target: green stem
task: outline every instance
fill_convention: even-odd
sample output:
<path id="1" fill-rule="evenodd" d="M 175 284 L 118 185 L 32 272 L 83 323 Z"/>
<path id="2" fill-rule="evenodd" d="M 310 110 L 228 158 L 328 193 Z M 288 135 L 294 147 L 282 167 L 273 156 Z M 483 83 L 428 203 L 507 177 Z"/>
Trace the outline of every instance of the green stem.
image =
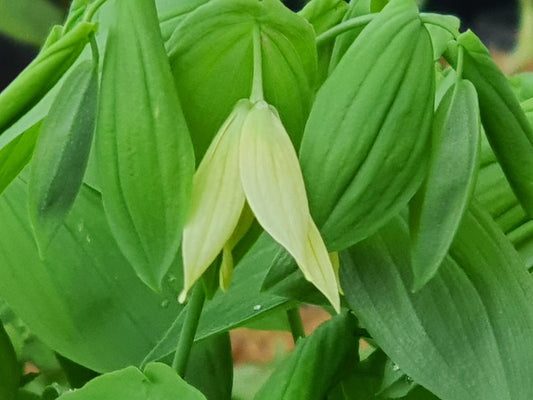
<path id="1" fill-rule="evenodd" d="M 92 4 L 88 7 L 83 19 L 85 21 L 91 21 L 94 15 L 97 11 L 107 0 L 97 0 Z"/>
<path id="2" fill-rule="evenodd" d="M 172 366 L 182 378 L 185 373 L 189 357 L 196 333 L 205 298 L 205 293 L 203 285 L 201 281 L 196 283 L 196 284 L 191 295 L 188 305 L 187 313 L 185 319 L 180 335 Z"/>
<path id="3" fill-rule="evenodd" d="M 459 45 L 458 48 L 458 54 L 456 72 L 456 81 L 459 82 L 462 78 L 463 71 L 464 57 L 464 50 L 463 46 Z"/>
<path id="4" fill-rule="evenodd" d="M 331 40 L 335 38 L 339 35 L 354 28 L 362 26 L 367 24 L 373 20 L 377 13 L 368 14 L 349 19 L 339 24 L 317 36 L 316 41 L 317 46 L 321 46 L 327 43 Z"/>
<path id="5" fill-rule="evenodd" d="M 294 342 L 296 343 L 299 338 L 305 338 L 305 333 L 299 309 L 299 307 L 295 307 L 287 311 L 287 315 L 290 327 Z"/>
<path id="6" fill-rule="evenodd" d="M 91 48 L 94 64 L 95 67 L 98 72 L 99 60 L 99 52 L 97 43 L 95 37 L 94 33 L 90 33 L 89 40 Z"/>
<path id="7" fill-rule="evenodd" d="M 261 33 L 259 25 L 256 24 L 254 27 L 253 38 L 253 52 L 254 56 L 253 61 L 254 62 L 253 73 L 252 92 L 250 98 L 251 102 L 256 102 L 264 99 L 263 86 L 262 55 L 261 42 Z"/>

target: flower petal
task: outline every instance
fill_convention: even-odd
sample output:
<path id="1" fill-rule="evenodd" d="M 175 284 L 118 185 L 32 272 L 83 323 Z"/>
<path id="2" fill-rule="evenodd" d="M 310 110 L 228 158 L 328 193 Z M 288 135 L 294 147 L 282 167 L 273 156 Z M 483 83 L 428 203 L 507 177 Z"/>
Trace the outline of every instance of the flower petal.
<path id="1" fill-rule="evenodd" d="M 250 106 L 249 101 L 240 101 L 236 106 L 215 137 L 198 168 L 194 176 L 193 183 L 191 209 L 183 234 L 184 289 L 180 295 L 179 301 L 184 301 L 188 290 L 216 258 L 235 229 L 242 211 L 245 200 L 239 177 L 239 143 L 242 127 Z"/>
<path id="2" fill-rule="evenodd" d="M 276 111 L 263 101 L 259 101 L 251 109 L 244 123 L 240 147 L 240 172 L 242 184 L 248 203 L 262 227 L 293 256 L 305 277 L 317 287 L 328 299 L 338 312 L 340 308 L 340 302 L 335 274 L 325 245 L 310 215 L 304 184 L 296 153 L 288 135 Z"/>

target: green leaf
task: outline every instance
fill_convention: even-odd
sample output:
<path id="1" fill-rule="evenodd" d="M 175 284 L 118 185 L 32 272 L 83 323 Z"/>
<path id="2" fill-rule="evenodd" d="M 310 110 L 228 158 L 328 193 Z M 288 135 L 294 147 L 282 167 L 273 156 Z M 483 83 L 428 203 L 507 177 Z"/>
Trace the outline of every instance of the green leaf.
<path id="1" fill-rule="evenodd" d="M 172 34 L 177 28 L 189 13 L 194 12 L 199 7 L 208 2 L 210 0 L 156 0 L 156 5 L 159 18 L 162 37 L 165 42 L 168 41 Z"/>
<path id="2" fill-rule="evenodd" d="M 86 45 L 90 34 L 94 33 L 96 25 L 86 22 L 82 22 L 62 37 L 58 37 L 58 29 L 54 30 L 40 53 L 29 65 L 5 90 L 0 93 L 0 134 L 38 103 L 41 99 L 59 80 L 78 57 Z"/>
<path id="3" fill-rule="evenodd" d="M 0 193 L 2 193 L 6 188 L 18 175 L 31 160 L 37 139 L 43 122 L 41 120 L 34 125 L 26 130 L 15 136 L 6 134 L 0 136 Z"/>
<path id="4" fill-rule="evenodd" d="M 233 364 L 230 337 L 228 332 L 210 337 L 194 344 L 192 348 L 184 379 L 190 384 L 202 392 L 208 400 L 231 400 L 233 377 Z"/>
<path id="5" fill-rule="evenodd" d="M 334 386 L 339 380 L 345 364 L 357 361 L 358 339 L 355 334 L 356 323 L 354 318 L 346 311 L 323 324 L 307 338 L 299 339 L 295 349 L 274 372 L 256 396 L 255 400 L 273 399 L 286 400 L 323 400 L 330 388 Z"/>
<path id="6" fill-rule="evenodd" d="M 460 36 L 455 44 L 451 44 L 445 56 L 453 66 L 457 63 L 457 45 L 464 47 L 463 77 L 473 83 L 478 93 L 481 116 L 482 122 L 490 143 L 510 184 L 525 210 L 533 217 L 533 129 L 523 111 L 507 79 L 494 62 L 488 51 L 474 33 L 467 31 Z"/>
<path id="7" fill-rule="evenodd" d="M 17 398 L 17 394 L 21 372 L 14 349 L 8 336 L 0 320 L 0 398 L 3 400 L 14 400 Z"/>
<path id="8" fill-rule="evenodd" d="M 406 224 L 398 217 L 377 234 L 354 246 L 344 254 L 341 280 L 348 303 L 375 341 L 404 372 L 443 400 L 524 400 L 532 398 L 533 388 L 528 382 L 532 373 L 533 339 L 528 333 L 533 329 L 533 311 L 530 306 L 533 299 L 533 284 L 517 253 L 489 216 L 477 207 L 472 207 L 464 218 L 448 256 L 433 279 L 415 294 L 410 291 L 409 233 Z"/>
<path id="9" fill-rule="evenodd" d="M 129 367 L 118 371 L 112 372 L 94 379 L 82 388 L 74 392 L 65 393 L 57 399 L 59 400 L 167 400 L 171 399 L 190 400 L 207 400 L 200 392 L 189 385 L 181 378 L 177 374 L 174 370 L 165 364 L 157 363 L 152 363 L 147 366 L 143 372 L 134 367 Z"/>
<path id="10" fill-rule="evenodd" d="M 93 139 L 98 85 L 95 65 L 90 61 L 84 61 L 76 66 L 65 81 L 53 104 L 44 122 L 36 147 L 31 166 L 29 185 L 29 204 L 30 216 L 40 251 L 43 254 L 68 214 L 81 187 Z"/>
<path id="11" fill-rule="evenodd" d="M 40 260 L 31 229 L 26 203 L 27 195 L 26 184 L 18 177 L 7 189 L 0 198 L 0 278 L 0 295 L 39 338 L 51 348 L 77 363 L 99 372 L 103 372 L 138 364 L 168 328 L 182 307 L 175 301 L 179 288 L 165 288 L 162 294 L 157 295 L 141 283 L 117 246 L 108 227 L 99 194 L 88 187 L 83 187 L 64 225 L 58 230 L 57 239 L 50 245 L 45 262 Z M 171 270 L 178 277 L 181 271 L 176 264 Z"/>
<path id="12" fill-rule="evenodd" d="M 61 22 L 62 18 L 62 14 L 60 10 L 49 1 L 41 0 L 19 0 L 15 1 L 9 0 L 0 0 L 0 30 L 4 34 L 8 35 L 14 38 L 39 47 L 44 41 L 50 29 L 53 25 Z"/>
<path id="13" fill-rule="evenodd" d="M 264 95 L 267 102 L 275 106 L 296 148 L 298 147 L 313 97 L 316 68 L 316 51 L 313 30 L 306 20 L 287 10 L 278 0 L 253 1 L 249 0 L 212 0 L 189 15 L 176 30 L 167 45 L 174 75 L 194 144 L 197 160 L 201 159 L 214 136 L 239 99 L 250 97 L 251 92 L 253 68 L 253 33 L 256 26 L 260 28 Z"/>
<path id="14" fill-rule="evenodd" d="M 419 18 L 417 10 L 411 0 L 394 0 L 363 30 L 319 91 L 307 124 L 300 151 L 300 157 L 312 214 L 324 237 L 330 251 L 341 250 L 373 233 L 400 211 L 414 194 L 423 179 L 432 117 L 435 77 L 430 39 Z"/>
<path id="15" fill-rule="evenodd" d="M 225 332 L 266 315 L 272 311 L 277 311 L 283 307 L 292 307 L 285 298 L 261 292 L 261 285 L 267 272 L 267 267 L 280 247 L 271 238 L 264 234 L 243 258 L 236 267 L 230 286 L 226 292 L 217 292 L 213 299 L 206 303 L 202 312 L 196 336 L 197 341 L 201 340 L 220 333 Z M 158 343 L 146 357 L 143 363 L 160 359 L 176 350 L 176 339 L 180 334 L 183 322 L 184 314 L 181 314 L 174 322 Z"/>
<path id="16" fill-rule="evenodd" d="M 181 238 L 181 233 L 186 215 L 194 165 L 188 130 L 182 114 L 178 96 L 172 83 L 172 76 L 161 38 L 153 0 L 137 0 L 107 4 L 114 5 L 117 17 L 109 32 L 104 60 L 96 135 L 96 149 L 99 177 L 107 219 L 118 245 L 141 279 L 152 288 L 159 289 L 163 277 L 175 258 Z"/>
<path id="17" fill-rule="evenodd" d="M 414 198 L 410 210 L 410 229 L 412 240 L 412 265 L 414 278 L 413 287 L 417 291 L 432 278 L 448 251 L 469 201 L 474 188 L 475 175 L 478 165 L 478 155 L 480 131 L 479 110 L 475 88 L 469 81 L 460 80 L 448 90 L 436 112 L 433 127 L 432 146 L 428 173 L 419 193 Z"/>

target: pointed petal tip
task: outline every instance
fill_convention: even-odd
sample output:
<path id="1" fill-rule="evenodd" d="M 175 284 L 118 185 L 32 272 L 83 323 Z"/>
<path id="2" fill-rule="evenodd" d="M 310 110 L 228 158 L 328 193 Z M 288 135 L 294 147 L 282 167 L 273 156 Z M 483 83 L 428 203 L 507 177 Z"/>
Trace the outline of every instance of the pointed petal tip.
<path id="1" fill-rule="evenodd" d="M 178 297 L 178 301 L 180 304 L 184 304 L 185 303 L 187 299 L 188 291 L 187 289 L 183 289 L 180 293 Z"/>

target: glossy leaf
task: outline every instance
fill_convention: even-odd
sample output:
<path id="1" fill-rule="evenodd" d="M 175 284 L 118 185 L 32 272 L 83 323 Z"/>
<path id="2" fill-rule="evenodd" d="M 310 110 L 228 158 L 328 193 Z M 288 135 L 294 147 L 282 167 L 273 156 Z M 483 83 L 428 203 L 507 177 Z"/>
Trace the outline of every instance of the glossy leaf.
<path id="1" fill-rule="evenodd" d="M 158 363 L 152 363 L 147 366 L 143 372 L 134 367 L 129 367 L 125 369 L 109 373 L 94 379 L 82 388 L 74 392 L 68 392 L 59 397 L 58 400 L 168 400 L 174 398 L 182 400 L 206 400 L 206 398 L 197 390 L 188 384 L 181 378 L 177 374 L 172 368 L 164 364 Z"/>
<path id="2" fill-rule="evenodd" d="M 309 400 L 322 400 L 328 392 L 338 381 L 346 363 L 357 361 L 358 339 L 355 334 L 355 319 L 347 312 L 343 312 L 322 325 L 307 338 L 299 339 L 294 350 L 273 373 L 261 389 L 254 399 L 259 400 L 271 399 L 290 400 L 304 399 Z"/>
<path id="3" fill-rule="evenodd" d="M 300 158 L 312 214 L 331 252 L 341 250 L 373 233 L 406 205 L 422 181 L 427 158 L 434 92 L 434 68 L 432 60 L 430 39 L 418 16 L 418 12 L 411 0 L 394 0 L 363 30 L 319 91 L 307 124 L 300 152 Z"/>
<path id="4" fill-rule="evenodd" d="M 40 132 L 32 162 L 29 183 L 29 211 L 38 244 L 41 254 L 45 254 L 47 247 L 68 214 L 81 187 L 92 143 L 96 116 L 97 85 L 97 72 L 92 61 L 84 61 L 76 66 L 65 81 L 52 106 Z"/>
<path id="5" fill-rule="evenodd" d="M 93 23 L 83 22 L 60 38 L 57 29 L 53 30 L 42 51 L 10 85 L 0 93 L 0 134 L 2 133 L 41 100 L 44 95 L 54 86 L 78 57 L 86 45 L 90 34 L 94 33 L 96 27 Z"/>
<path id="6" fill-rule="evenodd" d="M 251 93 L 253 68 L 253 33 L 257 25 L 260 29 L 264 95 L 266 101 L 276 107 L 294 143 L 298 147 L 312 100 L 316 67 L 315 37 L 310 25 L 302 18 L 289 11 L 277 0 L 254 1 L 244 0 L 212 0 L 191 14 L 182 22 L 167 44 L 174 75 L 192 137 L 197 159 L 201 159 L 217 131 L 229 114 L 238 100 L 249 97 Z"/>
<path id="7" fill-rule="evenodd" d="M 96 150 L 100 183 L 107 218 L 117 243 L 141 279 L 152 288 L 158 289 L 165 274 L 176 256 L 187 209 L 193 170 L 193 156 L 187 129 L 175 88 L 170 84 L 172 77 L 160 34 L 154 1 L 136 0 L 106 4 L 114 5 L 117 17 L 109 32 L 104 60 L 99 105 L 99 116 L 96 131 Z"/>
<path id="8" fill-rule="evenodd" d="M 437 110 L 433 125 L 432 146 L 428 173 L 419 193 L 415 197 L 410 209 L 410 229 L 412 240 L 412 265 L 414 276 L 413 287 L 416 291 L 432 278 L 448 251 L 469 201 L 473 190 L 478 157 L 480 131 L 479 110 L 476 91 L 470 81 L 460 80 L 448 90 Z"/>
<path id="9" fill-rule="evenodd" d="M 106 222 L 100 195 L 84 185 L 64 226 L 59 229 L 56 240 L 50 245 L 46 262 L 40 260 L 31 229 L 26 205 L 27 195 L 26 184 L 18 177 L 0 197 L 0 273 L 0 295 L 39 338 L 50 347 L 71 360 L 99 372 L 108 371 L 139 363 L 167 329 L 181 308 L 175 300 L 179 288 L 166 288 L 162 294 L 156 295 L 140 282 L 116 244 Z M 178 277 L 181 271 L 178 266 L 173 266 L 173 273 Z"/>
<path id="10" fill-rule="evenodd" d="M 494 62 L 488 51 L 474 33 L 467 31 L 457 39 L 457 44 L 451 44 L 448 51 L 445 55 L 454 66 L 457 61 L 457 45 L 464 47 L 464 57 L 463 76 L 474 84 L 478 94 L 482 122 L 490 143 L 514 192 L 529 215 L 533 217 L 533 129 L 523 111 L 507 79 Z"/>
<path id="11" fill-rule="evenodd" d="M 0 398 L 3 400 L 17 400 L 17 394 L 21 372 L 14 349 L 1 321 L 0 322 Z"/>
<path id="12" fill-rule="evenodd" d="M 0 193 L 2 193 L 6 188 L 18 175 L 31 160 L 37 139 L 42 125 L 42 120 L 35 124 L 35 125 L 15 136 L 7 134 L 0 136 Z"/>
<path id="13" fill-rule="evenodd" d="M 409 235 L 406 224 L 398 217 L 377 234 L 354 246 L 344 254 L 341 280 L 349 305 L 378 344 L 401 369 L 418 383 L 426 387 L 443 400 L 525 400 L 531 398 L 533 387 L 528 383 L 533 367 L 528 361 L 533 357 L 532 337 L 533 323 L 533 311 L 530 306 L 533 298 L 533 283 L 517 253 L 489 216 L 475 206 L 465 216 L 450 252 L 435 277 L 416 293 L 410 291 Z"/>
<path id="14" fill-rule="evenodd" d="M 203 393 L 208 400 L 231 400 L 233 379 L 233 363 L 231 345 L 229 333 L 228 332 L 210 337 L 194 344 L 192 348 L 184 379 L 190 384 Z"/>

